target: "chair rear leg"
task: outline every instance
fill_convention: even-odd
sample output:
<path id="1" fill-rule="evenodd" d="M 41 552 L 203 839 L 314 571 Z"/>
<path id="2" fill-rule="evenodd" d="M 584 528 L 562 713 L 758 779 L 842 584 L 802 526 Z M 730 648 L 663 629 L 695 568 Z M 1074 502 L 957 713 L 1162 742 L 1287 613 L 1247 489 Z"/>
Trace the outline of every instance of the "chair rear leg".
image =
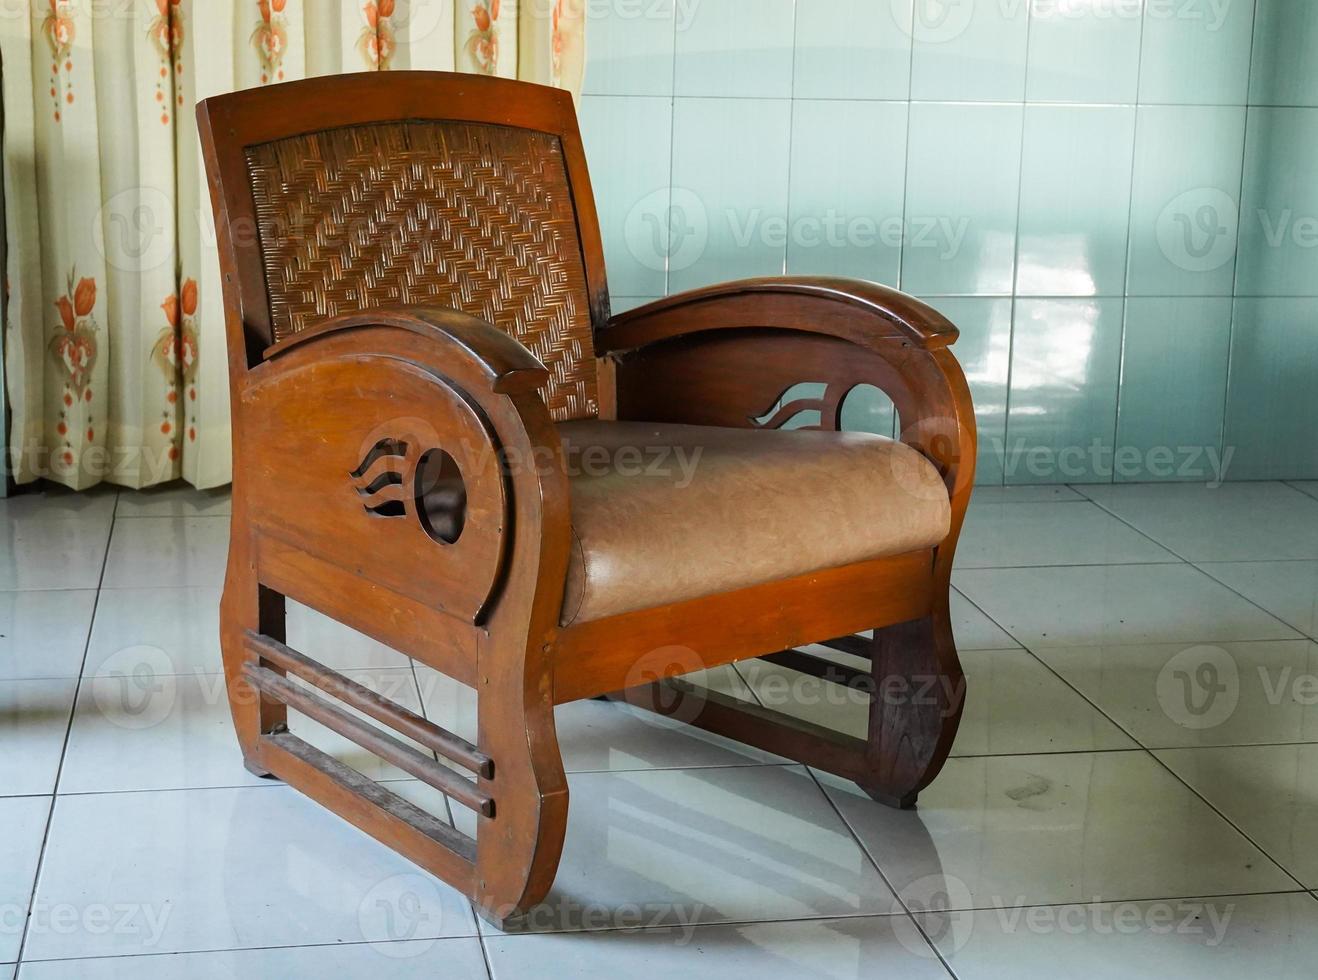
<path id="1" fill-rule="evenodd" d="M 965 680 L 955 648 L 947 603 L 942 603 L 929 617 L 874 630 L 871 667 L 873 690 L 870 704 L 865 773 L 855 780 L 874 800 L 899 808 L 914 807 L 919 792 L 936 777 L 949 755 L 959 723 L 965 696 Z"/>

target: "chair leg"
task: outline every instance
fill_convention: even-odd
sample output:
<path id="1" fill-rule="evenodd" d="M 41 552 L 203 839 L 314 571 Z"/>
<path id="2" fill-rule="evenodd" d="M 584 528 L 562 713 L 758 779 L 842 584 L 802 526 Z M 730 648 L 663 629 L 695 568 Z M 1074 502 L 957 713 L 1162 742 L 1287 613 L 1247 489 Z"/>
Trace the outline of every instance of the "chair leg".
<path id="1" fill-rule="evenodd" d="M 494 760 L 493 778 L 480 782 L 496 800 L 494 816 L 478 818 L 475 905 L 482 916 L 500 927 L 544 899 L 552 885 L 561 856 L 568 815 L 568 789 L 554 723 L 551 675 L 546 651 L 523 652 L 511 644 L 503 652 L 495 641 L 480 655 L 479 742 Z"/>
<path id="2" fill-rule="evenodd" d="M 256 660 L 243 641 L 245 630 L 254 630 L 281 641 L 285 639 L 284 596 L 260 587 L 245 544 L 236 539 L 231 544 L 225 583 L 221 603 L 221 647 L 231 712 L 245 767 L 255 775 L 268 778 L 272 775 L 260 760 L 260 735 L 288 727 L 286 705 L 262 696 L 247 683 L 242 674 L 244 663 Z"/>
<path id="3" fill-rule="evenodd" d="M 857 782 L 874 800 L 899 808 L 914 807 L 919 792 L 937 776 L 948 756 L 957 730 L 965 697 L 965 681 L 954 644 L 948 608 L 945 604 L 925 618 L 875 630 L 871 668 L 874 691 L 869 710 L 869 728 L 865 773 Z"/>

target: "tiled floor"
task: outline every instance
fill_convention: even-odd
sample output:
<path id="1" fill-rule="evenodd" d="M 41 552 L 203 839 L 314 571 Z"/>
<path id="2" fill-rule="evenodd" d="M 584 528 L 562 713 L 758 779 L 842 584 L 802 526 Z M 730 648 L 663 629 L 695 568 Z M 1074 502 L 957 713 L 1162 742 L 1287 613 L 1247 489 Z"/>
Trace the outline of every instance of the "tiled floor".
<path id="1" fill-rule="evenodd" d="M 954 577 L 954 622 L 970 686 L 966 712 L 950 763 L 910 813 L 882 808 L 842 781 L 624 706 L 588 700 L 559 709 L 559 734 L 573 797 L 564 859 L 550 900 L 524 928 L 506 935 L 479 921 L 458 895 L 284 786 L 251 777 L 241 766 L 229 727 L 216 632 L 229 507 L 225 494 L 185 491 L 26 495 L 0 504 L 0 757 L 0 979 L 19 979 L 200 977 L 585 977 L 667 972 L 722 979 L 798 975 L 840 977 L 1313 977 L 1318 955 L 1318 780 L 1318 484 L 993 489 L 976 494 Z M 290 640 L 367 685 L 469 735 L 476 729 L 472 692 L 296 605 L 289 610 Z M 805 676 L 756 661 L 708 673 L 706 684 L 850 732 L 864 730 L 865 704 Z M 471 815 L 323 729 L 304 725 L 305 737 L 462 827 Z"/>

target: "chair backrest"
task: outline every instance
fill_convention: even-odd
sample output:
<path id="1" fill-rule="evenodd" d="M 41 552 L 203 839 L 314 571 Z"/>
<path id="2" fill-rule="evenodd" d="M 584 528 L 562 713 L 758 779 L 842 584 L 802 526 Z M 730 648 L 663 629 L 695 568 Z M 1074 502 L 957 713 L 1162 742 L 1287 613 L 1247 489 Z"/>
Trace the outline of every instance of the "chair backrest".
<path id="1" fill-rule="evenodd" d="M 551 381 L 543 394 L 555 420 L 597 415 L 599 398 L 592 325 L 607 321 L 607 297 L 598 229 L 576 118 L 568 93 L 526 83 L 439 72 L 383 72 L 334 76 L 220 96 L 200 104 L 199 119 L 217 213 L 232 346 L 242 350 L 240 369 L 255 364 L 270 346 L 320 321 L 344 313 L 414 304 L 444 305 L 483 318 L 519 340 L 551 370 Z"/>

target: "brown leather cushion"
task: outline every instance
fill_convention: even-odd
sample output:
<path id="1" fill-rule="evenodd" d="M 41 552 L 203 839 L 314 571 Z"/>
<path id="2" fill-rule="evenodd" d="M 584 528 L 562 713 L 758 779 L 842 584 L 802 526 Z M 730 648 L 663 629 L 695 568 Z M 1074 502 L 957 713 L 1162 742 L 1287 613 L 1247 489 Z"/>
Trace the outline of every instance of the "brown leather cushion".
<path id="1" fill-rule="evenodd" d="M 942 541 L 950 527 L 950 507 L 946 488 L 934 466 L 915 450 L 892 440 L 871 434 L 726 428 L 650 423 L 583 420 L 560 424 L 571 482 L 573 541 L 562 618 L 564 625 L 733 590 L 826 568 L 933 546 Z"/>

